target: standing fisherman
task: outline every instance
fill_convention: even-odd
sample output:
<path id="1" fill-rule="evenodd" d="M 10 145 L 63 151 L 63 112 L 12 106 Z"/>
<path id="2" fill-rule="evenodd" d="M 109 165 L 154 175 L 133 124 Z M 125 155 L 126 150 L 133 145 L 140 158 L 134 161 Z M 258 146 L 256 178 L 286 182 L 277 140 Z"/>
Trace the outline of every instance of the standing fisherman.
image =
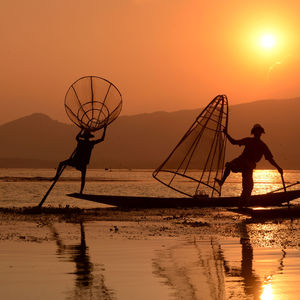
<path id="1" fill-rule="evenodd" d="M 222 179 L 215 179 L 221 187 L 229 175 L 231 171 L 235 173 L 240 172 L 242 173 L 242 186 L 243 188 L 241 196 L 242 200 L 246 203 L 250 196 L 254 185 L 253 180 L 253 171 L 256 167 L 256 163 L 260 161 L 263 155 L 274 167 L 276 167 L 278 171 L 282 176 L 283 172 L 281 167 L 274 161 L 273 156 L 266 144 L 260 139 L 261 135 L 265 132 L 263 128 L 260 124 L 256 124 L 252 127 L 251 133 L 255 137 L 247 137 L 239 140 L 235 140 L 228 134 L 227 129 L 224 129 L 224 133 L 232 145 L 246 146 L 240 156 L 231 161 L 226 163 L 225 168 L 224 174 Z"/>
<path id="2" fill-rule="evenodd" d="M 82 194 L 85 184 L 86 168 L 89 163 L 92 151 L 94 146 L 95 145 L 103 141 L 105 137 L 107 125 L 104 126 L 103 134 L 101 138 L 96 140 L 89 140 L 94 137 L 88 130 L 82 130 L 77 134 L 76 138 L 77 142 L 77 146 L 70 158 L 59 163 L 55 177 L 53 179 L 54 181 L 58 180 L 58 179 L 64 166 L 71 166 L 82 172 L 81 173 L 81 185 L 80 194 Z"/>

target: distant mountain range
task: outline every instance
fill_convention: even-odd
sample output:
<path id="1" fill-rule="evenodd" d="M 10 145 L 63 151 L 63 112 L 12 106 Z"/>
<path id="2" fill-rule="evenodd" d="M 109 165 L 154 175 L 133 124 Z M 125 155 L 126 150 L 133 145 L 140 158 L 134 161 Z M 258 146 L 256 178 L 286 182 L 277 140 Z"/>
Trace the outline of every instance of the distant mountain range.
<path id="1" fill-rule="evenodd" d="M 106 168 L 156 168 L 166 157 L 194 121 L 201 109 L 170 112 L 158 112 L 128 116 L 121 116 L 108 127 L 105 141 L 95 147 L 89 167 Z M 0 167 L 30 167 L 35 168 L 56 167 L 58 162 L 69 157 L 76 145 L 75 137 L 79 129 L 75 126 L 58 122 L 43 114 L 32 114 L 0 126 Z M 250 136 L 250 130 L 254 123 L 261 123 L 265 129 L 266 133 L 262 138 L 269 146 L 277 162 L 285 169 L 300 169 L 300 141 L 299 137 L 300 119 L 300 98 L 283 100 L 266 100 L 231 106 L 229 110 L 229 133 L 235 138 Z M 228 144 L 227 153 L 229 160 L 241 152 L 241 148 L 232 146 Z M 264 161 L 258 166 L 264 168 L 270 168 L 269 162 Z"/>

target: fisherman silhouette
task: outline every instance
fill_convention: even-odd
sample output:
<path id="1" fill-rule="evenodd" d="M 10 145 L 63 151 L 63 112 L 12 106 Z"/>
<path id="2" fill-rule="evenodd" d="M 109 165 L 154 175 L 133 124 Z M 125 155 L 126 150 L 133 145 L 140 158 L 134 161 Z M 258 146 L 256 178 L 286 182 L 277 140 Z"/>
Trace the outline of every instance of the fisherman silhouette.
<path id="1" fill-rule="evenodd" d="M 265 143 L 260 139 L 262 134 L 265 133 L 264 128 L 259 124 L 255 124 L 252 129 L 251 134 L 255 137 L 248 137 L 238 140 L 232 138 L 228 133 L 226 127 L 223 131 L 232 145 L 246 146 L 245 147 L 241 155 L 231 161 L 226 163 L 225 168 L 224 174 L 222 179 L 215 179 L 218 184 L 222 186 L 228 176 L 229 176 L 230 172 L 238 173 L 238 172 L 242 173 L 242 189 L 241 197 L 245 205 L 251 194 L 253 187 L 253 171 L 256 167 L 256 163 L 260 161 L 263 155 L 274 167 L 276 167 L 278 171 L 282 176 L 283 171 L 279 165 L 274 161 L 273 156 L 271 152 Z"/>
<path id="2" fill-rule="evenodd" d="M 94 146 L 99 143 L 103 141 L 105 137 L 107 125 L 105 125 L 103 129 L 103 133 L 101 138 L 96 140 L 89 140 L 94 137 L 88 130 L 82 130 L 77 134 L 76 138 L 77 142 L 77 146 L 70 158 L 59 163 L 56 174 L 52 181 L 57 181 L 59 177 L 64 166 L 71 166 L 82 172 L 81 173 L 81 185 L 80 194 L 82 194 L 85 184 L 86 168 L 89 163 L 92 151 Z"/>

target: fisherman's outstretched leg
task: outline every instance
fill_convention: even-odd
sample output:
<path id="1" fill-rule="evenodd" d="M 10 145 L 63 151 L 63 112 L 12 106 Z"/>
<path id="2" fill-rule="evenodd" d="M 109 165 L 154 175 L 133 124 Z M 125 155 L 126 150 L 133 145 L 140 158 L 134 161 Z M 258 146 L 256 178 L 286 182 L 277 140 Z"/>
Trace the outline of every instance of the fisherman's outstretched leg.
<path id="1" fill-rule="evenodd" d="M 85 184 L 86 169 L 86 168 L 82 170 L 81 171 L 81 185 L 80 194 L 84 193 L 83 192 L 83 191 Z"/>
<path id="2" fill-rule="evenodd" d="M 215 181 L 221 186 L 222 186 L 229 175 L 231 171 L 230 163 L 226 163 L 226 165 L 224 173 L 222 178 L 221 179 L 215 178 Z"/>

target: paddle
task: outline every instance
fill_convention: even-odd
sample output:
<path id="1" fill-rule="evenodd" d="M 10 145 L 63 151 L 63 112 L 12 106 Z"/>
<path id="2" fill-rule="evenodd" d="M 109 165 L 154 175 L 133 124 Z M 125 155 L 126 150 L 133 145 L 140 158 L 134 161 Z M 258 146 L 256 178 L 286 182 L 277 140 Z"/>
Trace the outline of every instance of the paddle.
<path id="1" fill-rule="evenodd" d="M 284 191 L 286 192 L 286 188 L 285 183 L 283 176 L 283 174 L 281 174 L 281 177 Z"/>
<path id="2" fill-rule="evenodd" d="M 63 167 L 58 175 L 48 190 L 39 204 L 38 207 L 41 207 L 50 193 L 53 188 L 61 175 L 63 172 L 66 166 L 63 166 Z"/>
<path id="3" fill-rule="evenodd" d="M 284 192 L 286 192 L 286 189 L 285 182 L 283 177 L 283 173 L 281 173 L 281 177 L 283 186 Z M 290 208 L 290 201 L 288 201 L 288 208 Z"/>
<path id="4" fill-rule="evenodd" d="M 286 186 L 284 182 L 284 186 L 275 190 L 272 191 L 266 194 L 269 194 L 279 191 L 283 189 L 286 191 L 286 188 L 289 188 L 296 185 L 300 184 L 300 181 L 295 181 L 297 182 L 287 185 Z"/>
<path id="5" fill-rule="evenodd" d="M 55 179 L 54 181 L 48 190 L 39 204 L 38 207 L 41 207 L 50 193 L 53 188 L 63 172 L 67 165 L 64 165 L 58 175 Z M 74 155 L 76 151 L 76 148 L 71 155 L 70 158 L 70 159 L 73 158 Z"/>

